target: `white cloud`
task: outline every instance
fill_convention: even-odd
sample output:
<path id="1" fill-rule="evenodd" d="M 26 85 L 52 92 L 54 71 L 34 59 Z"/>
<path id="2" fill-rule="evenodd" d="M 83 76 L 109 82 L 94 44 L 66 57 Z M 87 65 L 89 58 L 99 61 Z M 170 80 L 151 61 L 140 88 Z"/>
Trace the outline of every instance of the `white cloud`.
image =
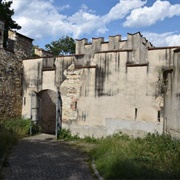
<path id="1" fill-rule="evenodd" d="M 90 10 L 87 6 L 83 5 L 79 11 L 70 16 L 63 15 L 60 11 L 70 8 L 70 5 L 66 5 L 58 8 L 54 6 L 53 7 L 52 0 L 33 0 L 28 2 L 30 3 L 24 2 L 26 1 L 13 0 L 13 3 L 12 8 L 15 9 L 15 16 L 13 16 L 17 23 L 22 26 L 20 33 L 22 33 L 28 36 L 30 36 L 34 38 L 42 38 L 45 36 L 59 37 L 65 34 L 71 34 L 74 38 L 78 38 L 79 36 L 83 34 L 87 34 L 103 26 L 98 20 L 100 17 L 94 14 L 94 11 Z"/>
<path id="2" fill-rule="evenodd" d="M 62 11 L 66 9 L 69 9 L 70 7 L 71 6 L 67 4 L 67 5 L 57 8 L 57 10 Z"/>
<path id="3" fill-rule="evenodd" d="M 130 1 L 124 0 L 120 0 L 119 3 L 118 3 L 113 7 L 111 9 L 108 14 L 106 14 L 103 18 L 106 23 L 109 22 L 119 19 L 123 19 L 132 9 L 141 7 L 142 6 L 145 4 L 146 4 L 147 0 L 146 1 L 136 0 L 128 0 Z"/>
<path id="4" fill-rule="evenodd" d="M 160 34 L 156 33 L 148 32 L 142 32 L 142 35 L 150 42 L 155 46 L 179 46 L 180 44 L 180 34 L 179 34 L 175 32 L 168 32 Z"/>
<path id="5" fill-rule="evenodd" d="M 170 18 L 174 16 L 180 16 L 180 4 L 171 5 L 168 1 L 164 1 L 158 0 L 150 7 L 146 7 L 148 6 L 138 8 L 131 11 L 131 13 L 126 19 L 126 20 L 123 25 L 126 27 L 138 27 L 149 26 L 156 23 L 158 21 L 163 21 L 166 17 Z"/>
<path id="6" fill-rule="evenodd" d="M 64 24 L 64 21 L 67 17 L 63 15 L 58 13 L 58 9 L 52 5 L 52 1 L 34 0 L 29 1 L 29 3 L 22 1 L 14 0 L 13 3 L 12 8 L 16 9 L 15 10 L 15 14 L 14 18 L 18 24 L 22 26 L 22 28 L 20 32 L 28 36 L 33 36 L 33 38 L 37 38 L 42 37 L 46 35 L 54 35 L 52 34 L 57 31 L 54 30 L 60 25 Z M 65 30 L 64 28 L 62 32 Z M 60 29 L 62 28 L 57 28 Z"/>

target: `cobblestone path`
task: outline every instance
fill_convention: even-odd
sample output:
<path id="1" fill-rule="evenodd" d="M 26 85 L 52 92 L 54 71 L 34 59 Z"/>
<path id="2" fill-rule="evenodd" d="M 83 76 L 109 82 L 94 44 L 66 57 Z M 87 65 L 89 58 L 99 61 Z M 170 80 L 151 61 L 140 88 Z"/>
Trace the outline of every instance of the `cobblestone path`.
<path id="1" fill-rule="evenodd" d="M 87 159 L 84 154 L 77 149 L 70 146 L 64 142 L 54 140 L 54 136 L 50 135 L 43 134 L 34 136 L 22 139 L 17 146 L 14 147 L 8 161 L 10 166 L 4 168 L 3 171 L 4 179 L 7 180 L 59 180 L 63 179 L 72 180 L 89 180 L 94 179 L 91 171 L 89 165 L 88 167 Z"/>

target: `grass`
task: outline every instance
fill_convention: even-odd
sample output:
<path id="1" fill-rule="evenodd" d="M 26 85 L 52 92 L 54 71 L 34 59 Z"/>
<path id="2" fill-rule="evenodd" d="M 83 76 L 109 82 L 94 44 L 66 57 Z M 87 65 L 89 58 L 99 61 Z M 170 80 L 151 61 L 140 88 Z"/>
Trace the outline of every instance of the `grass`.
<path id="1" fill-rule="evenodd" d="M 86 137 L 83 139 L 77 138 L 73 138 L 70 135 L 65 139 L 70 141 L 74 140 L 73 144 L 80 146 L 82 150 L 85 150 L 95 162 L 97 169 L 104 179 L 180 179 L 180 142 L 172 139 L 170 135 L 147 134 L 145 138 L 130 138 L 129 136 L 119 133 L 112 136 L 105 137 L 107 138 L 96 139 L 92 137 Z M 67 130 L 64 130 L 62 134 L 67 133 Z M 68 129 L 68 135 L 70 132 Z"/>
<path id="2" fill-rule="evenodd" d="M 170 135 L 149 134 L 144 138 L 130 138 L 129 136 L 119 133 L 105 138 L 97 139 L 93 137 L 86 137 L 82 139 L 77 135 L 73 136 L 69 130 L 62 129 L 59 134 L 59 139 L 63 139 L 81 147 L 81 150 L 86 151 L 95 162 L 97 168 L 99 172 L 104 179 L 180 179 L 180 142 L 172 139 Z M 17 119 L 15 120 L 7 120 L 0 123 L 0 159 L 8 148 L 17 143 L 18 139 L 29 135 L 29 130 L 30 120 Z M 33 132 L 38 132 L 39 128 L 35 126 L 33 129 Z"/>
<path id="3" fill-rule="evenodd" d="M 180 179 L 180 142 L 173 140 L 169 135 L 148 134 L 144 139 L 138 138 L 134 139 L 122 134 L 117 134 L 113 136 L 103 139 L 99 142 L 97 147 L 91 151 L 91 156 L 95 159 L 95 163 L 99 172 L 106 179 Z"/>

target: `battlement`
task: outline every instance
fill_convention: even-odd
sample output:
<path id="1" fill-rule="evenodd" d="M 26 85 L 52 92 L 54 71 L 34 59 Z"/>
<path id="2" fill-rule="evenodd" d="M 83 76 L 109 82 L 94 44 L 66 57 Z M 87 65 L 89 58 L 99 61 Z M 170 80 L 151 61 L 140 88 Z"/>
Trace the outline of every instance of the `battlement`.
<path id="1" fill-rule="evenodd" d="M 76 40 L 76 54 L 88 54 L 86 53 L 90 51 L 93 54 L 99 51 L 107 51 L 116 50 L 131 49 L 135 50 L 141 46 L 143 46 L 147 48 L 153 47 L 153 46 L 146 38 L 142 36 L 140 32 L 139 32 L 132 34 L 128 33 L 127 35 L 127 39 L 126 40 L 122 40 L 121 37 L 121 35 L 109 36 L 109 40 L 108 42 L 104 42 L 104 38 L 102 37 L 96 38 L 92 38 L 92 42 L 90 44 L 86 38 L 80 40 Z"/>
<path id="2" fill-rule="evenodd" d="M 76 54 L 84 54 L 84 59 L 82 59 L 82 61 L 85 65 L 94 55 L 94 54 L 103 52 L 103 53 L 107 52 L 124 51 L 129 51 L 133 52 L 128 56 L 130 57 L 129 59 L 130 63 L 137 64 L 142 63 L 146 63 L 147 59 L 148 48 L 152 48 L 153 46 L 146 38 L 142 36 L 140 32 L 139 32 L 132 34 L 128 33 L 127 35 L 127 39 L 126 40 L 122 40 L 121 37 L 121 35 L 109 36 L 109 41 L 107 42 L 105 42 L 103 37 L 96 38 L 92 38 L 92 42 L 90 44 L 87 39 L 76 40 Z"/>

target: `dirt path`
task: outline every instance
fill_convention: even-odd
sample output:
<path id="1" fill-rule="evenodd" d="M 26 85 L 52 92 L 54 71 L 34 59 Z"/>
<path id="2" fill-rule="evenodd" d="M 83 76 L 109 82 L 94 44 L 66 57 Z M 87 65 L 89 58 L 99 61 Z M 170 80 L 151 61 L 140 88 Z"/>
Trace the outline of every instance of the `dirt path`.
<path id="1" fill-rule="evenodd" d="M 89 180 L 94 179 L 91 171 L 89 166 L 87 162 L 87 158 L 85 154 L 76 149 L 61 141 L 56 141 L 54 136 L 43 134 L 39 135 L 22 139 L 17 146 L 14 147 L 10 155 L 9 160 L 9 166 L 4 168 L 3 171 L 4 179 L 9 180 L 56 180 L 60 179 L 77 180 Z"/>

